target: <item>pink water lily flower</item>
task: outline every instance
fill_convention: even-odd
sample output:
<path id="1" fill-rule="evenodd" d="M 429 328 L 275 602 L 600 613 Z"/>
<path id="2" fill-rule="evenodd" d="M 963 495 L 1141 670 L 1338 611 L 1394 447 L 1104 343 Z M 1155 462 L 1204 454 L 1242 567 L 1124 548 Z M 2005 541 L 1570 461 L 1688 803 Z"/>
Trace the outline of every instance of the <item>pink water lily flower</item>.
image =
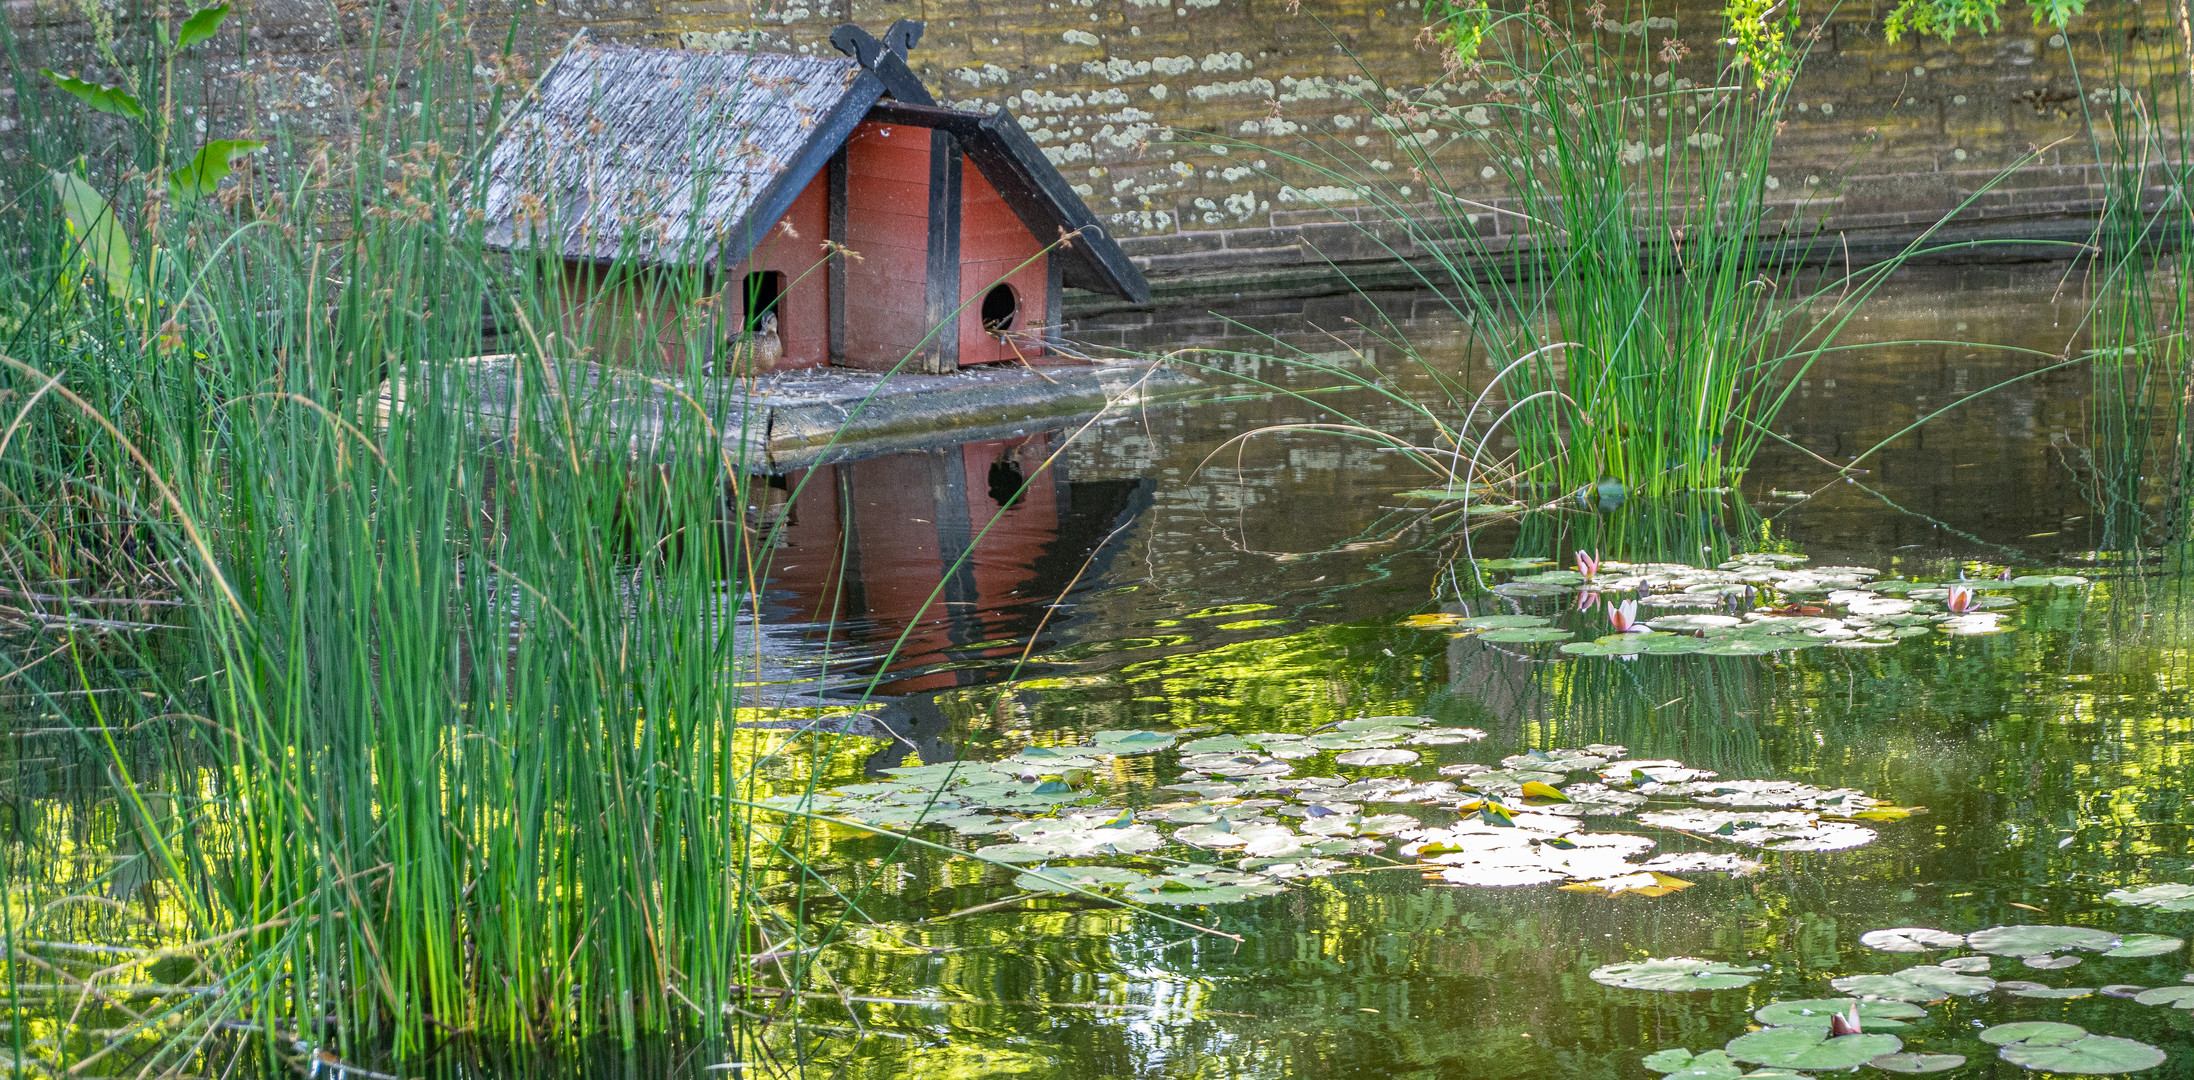
<path id="1" fill-rule="evenodd" d="M 1637 617 L 1638 602 L 1633 599 L 1623 601 L 1619 605 L 1612 602 L 1608 603 L 1605 609 L 1610 622 L 1618 633 L 1643 633 L 1648 629 L 1641 625 Z"/>
<path id="2" fill-rule="evenodd" d="M 1949 585 L 1944 602 L 1947 609 L 1953 613 L 1962 614 L 1975 610 L 1978 598 L 1974 588 L 1961 582 Z"/>
<path id="3" fill-rule="evenodd" d="M 1588 582 L 1595 576 L 1601 565 L 1601 560 L 1595 555 L 1580 549 L 1575 552 L 1577 569 Z"/>

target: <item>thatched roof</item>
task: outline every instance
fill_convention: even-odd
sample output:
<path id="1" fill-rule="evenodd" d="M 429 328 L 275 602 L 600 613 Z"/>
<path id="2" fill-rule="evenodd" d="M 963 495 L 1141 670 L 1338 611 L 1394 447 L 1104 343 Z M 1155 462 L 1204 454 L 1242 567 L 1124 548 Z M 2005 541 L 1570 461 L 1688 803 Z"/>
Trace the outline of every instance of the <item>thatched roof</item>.
<path id="1" fill-rule="evenodd" d="M 880 96 L 883 87 L 854 60 L 765 53 L 689 51 L 600 45 L 581 41 L 560 58 L 494 147 L 486 167 L 487 242 L 499 248 L 548 248 L 574 259 L 634 258 L 650 264 L 742 259 L 759 237 L 741 234 L 770 227 L 815 170 L 797 168 L 803 151 L 825 140 L 833 150 Z"/>

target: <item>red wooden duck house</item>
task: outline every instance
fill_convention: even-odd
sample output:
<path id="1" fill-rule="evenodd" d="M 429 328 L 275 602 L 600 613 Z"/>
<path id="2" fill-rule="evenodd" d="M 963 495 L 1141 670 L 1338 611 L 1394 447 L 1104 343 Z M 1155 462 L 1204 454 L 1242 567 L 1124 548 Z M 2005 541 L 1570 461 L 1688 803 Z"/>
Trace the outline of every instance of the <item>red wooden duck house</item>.
<path id="1" fill-rule="evenodd" d="M 623 362 L 716 371 L 839 366 L 946 373 L 967 365 L 1043 357 L 1058 343 L 1063 288 L 1075 287 L 1145 303 L 1149 285 L 1082 201 L 1005 109 L 988 115 L 938 106 L 906 62 L 924 24 L 902 19 L 879 39 L 848 23 L 832 34 L 844 58 L 576 44 L 558 59 L 497 142 L 486 165 L 484 200 L 489 245 L 560 266 L 571 311 L 586 313 L 590 347 Z"/>

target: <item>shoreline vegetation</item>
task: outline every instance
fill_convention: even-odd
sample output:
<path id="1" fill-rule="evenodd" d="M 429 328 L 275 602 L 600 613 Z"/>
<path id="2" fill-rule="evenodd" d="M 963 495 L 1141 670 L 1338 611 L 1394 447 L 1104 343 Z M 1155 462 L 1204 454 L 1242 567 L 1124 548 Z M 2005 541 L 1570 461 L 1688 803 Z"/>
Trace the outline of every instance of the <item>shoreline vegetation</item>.
<path id="1" fill-rule="evenodd" d="M 75 847 L 36 846 L 20 819 L 1 852 L 9 1053 L 19 1075 L 397 1074 L 454 1046 L 486 1058 L 690 1038 L 701 1056 L 789 1076 L 830 1031 L 804 1026 L 817 1003 L 843 999 L 820 951 L 861 938 L 874 883 L 817 867 L 838 843 L 976 856 L 879 821 L 851 833 L 812 799 L 860 753 L 853 738 L 743 729 L 775 539 L 765 479 L 723 453 L 717 399 L 675 413 L 658 456 L 638 467 L 601 453 L 627 418 L 612 401 L 576 406 L 551 369 L 603 333 L 542 268 L 486 250 L 466 182 L 524 86 L 459 11 L 408 21 L 424 38 L 369 42 L 360 125 L 336 153 L 273 133 L 197 132 L 176 105 L 207 90 L 204 46 L 234 16 L 221 3 L 107 50 L 125 85 L 52 74 L 23 99 L 38 153 L 10 169 L 0 294 L 0 591 L 43 605 L 8 660 L 11 719 L 75 765 L 84 787 L 25 811 Z M 1437 217 L 1404 219 L 1413 245 L 1443 254 L 1422 281 L 1471 332 L 1492 376 L 1453 387 L 1444 410 L 1409 402 L 1421 431 L 1350 422 L 1340 435 L 1403 449 L 1462 512 L 1460 526 L 1546 504 L 1686 503 L 1738 483 L 1800 380 L 1898 266 L 1800 273 L 1760 254 L 1785 225 L 1766 169 L 1807 32 L 1796 9 L 1734 5 L 1724 77 L 1707 87 L 1671 78 L 1668 45 L 1569 34 L 1541 9 L 1505 13 L 1438 2 L 1428 24 L 1490 97 L 1445 112 L 1432 127 L 1497 147 L 1514 208 L 1546 242 L 1492 248 L 1426 142 L 1408 142 L 1408 183 L 1433 192 Z M 2091 124 L 2114 183 L 2100 241 L 2088 254 L 2097 314 L 2035 368 L 2085 364 L 2095 373 L 2092 495 L 2127 547 L 2184 541 L 2189 508 L 2185 94 L 2121 97 Z M 465 421 L 476 402 L 458 360 L 508 353 L 532 370 L 507 443 L 482 449 Z M 1175 904 L 1183 892 L 1262 889 L 1231 870 L 1137 875 L 1134 910 L 1188 936 L 1239 936 Z M 1401 208 L 1423 204 L 1353 149 L 1309 145 L 1294 159 Z M 1891 21 L 1916 34 L 1993 30 L 1997 14 L 1906 0 Z M 709 303 L 712 283 L 698 273 L 649 275 L 644 305 Z M 995 781 L 1035 806 L 1093 766 L 1065 764 Z M 1038 876 L 1034 888 L 1112 905 L 1103 881 Z M 1698 542 L 1679 519 L 1627 536 L 1640 549 Z M 1414 368 L 1435 369 L 1392 324 L 1375 328 Z M 1335 377 L 1402 401 L 1371 375 L 1334 368 Z M 1489 280 L 1464 266 L 1477 256 L 1514 271 Z M 1384 97 L 1363 100 L 1377 114 L 1427 105 Z M 1075 821 L 1075 844 L 1119 824 Z M 1534 538 L 1561 551 L 1567 523 Z M 2038 9 L 2063 26 L 2078 5 Z"/>

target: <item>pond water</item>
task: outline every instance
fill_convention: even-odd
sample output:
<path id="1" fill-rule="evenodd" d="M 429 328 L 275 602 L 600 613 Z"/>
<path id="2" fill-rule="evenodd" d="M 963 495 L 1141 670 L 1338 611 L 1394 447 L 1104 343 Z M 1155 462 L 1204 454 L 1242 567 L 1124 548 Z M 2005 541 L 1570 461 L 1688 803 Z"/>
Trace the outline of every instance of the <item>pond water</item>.
<path id="1" fill-rule="evenodd" d="M 1889 954 L 1860 945 L 1862 932 L 1909 925 L 1965 933 L 2013 923 L 2185 935 L 2194 917 L 2102 901 L 2117 888 L 2188 880 L 2194 733 L 2185 606 L 2158 568 L 2100 555 L 2080 437 L 2088 377 L 2079 369 L 2026 380 L 1952 411 L 1842 476 L 1819 460 L 1846 461 L 1924 414 L 2042 363 L 1967 346 L 1921 345 L 1842 354 L 1814 369 L 1776 429 L 1811 454 L 1771 443 L 1717 521 L 1691 507 L 1639 506 L 1475 529 L 1467 542 L 1477 558 L 1565 553 L 1581 541 L 1616 559 L 1669 558 L 1641 537 L 1714 545 L 1686 561 L 1770 548 L 1915 579 L 2056 569 L 2093 584 L 2024 590 L 1998 636 L 1922 635 L 1876 650 L 1821 648 L 1762 656 L 1567 657 L 1549 647 L 1504 647 L 1403 621 L 1454 599 L 1461 530 L 1398 494 L 1428 479 L 1396 456 L 1317 432 L 1274 432 L 1231 443 L 1248 429 L 1342 418 L 1407 429 L 1408 412 L 1307 366 L 1234 367 L 1305 397 L 1214 388 L 1191 401 L 1017 438 L 862 461 L 789 478 L 769 646 L 779 665 L 760 698 L 803 705 L 816 674 L 896 732 L 843 759 L 829 784 L 858 784 L 887 766 L 1005 758 L 1030 746 L 1078 746 L 1101 730 L 1311 734 L 1348 717 L 1406 715 L 1487 732 L 1482 742 L 1424 747 L 1420 762 L 1339 773 L 1437 780 L 1440 766 L 1599 743 L 1721 774 L 1856 790 L 1923 815 L 1871 823 L 1879 838 L 1853 850 L 1765 852 L 1755 875 L 1686 874 L 1691 887 L 1662 896 L 1450 885 L 1370 858 L 1260 900 L 1162 910 L 1214 934 L 1070 895 L 1024 895 L 1015 872 L 844 832 L 824 863 L 872 921 L 818 961 L 857 1003 L 817 1002 L 809 1017 L 843 1029 L 812 1044 L 821 1072 L 874 1077 L 1651 1077 L 1641 1058 L 1669 1047 L 1709 1051 L 1759 1025 L 1748 1014 L 1772 1001 L 1837 996 L 1829 980 L 1966 954 Z M 1076 334 L 1102 344 L 1255 348 L 1266 331 L 1332 363 L 1377 364 L 1393 352 L 1359 324 L 1394 312 L 1427 351 L 1461 365 L 1458 333 L 1425 298 L 1399 295 L 1248 305 L 1220 317 L 1138 314 L 1085 320 Z M 1856 330 L 1870 340 L 1981 340 L 2057 352 L 2075 345 L 2083 303 L 2061 267 L 1909 273 Z M 2194 1076 L 2190 1013 L 2100 994 L 2056 1000 L 1991 993 L 1950 999 L 1900 1031 L 1910 1051 L 1968 1056 L 1962 1076 L 2022 1074 L 1977 1033 L 2008 1020 L 2060 1020 L 2163 1047 L 2170 1060 L 2143 1076 Z M 1765 968 L 1740 988 L 1670 994 L 1607 986 L 1588 976 L 1603 964 L 1689 956 Z M 2057 987 L 2177 985 L 2189 967 L 2186 951 L 2043 970 L 1998 956 L 1990 974 Z M 1108 760 L 1089 780 L 1090 805 L 1129 810 L 1195 797 L 1156 789 L 1180 770 L 1169 752 Z M 1397 390 L 1430 400 L 1434 380 L 1395 371 Z M 1441 823 L 1455 816 L 1439 806 L 1384 806 Z M 1000 838 L 923 834 L 967 848 Z M 1508 609 L 1476 593 L 1471 612 Z"/>

